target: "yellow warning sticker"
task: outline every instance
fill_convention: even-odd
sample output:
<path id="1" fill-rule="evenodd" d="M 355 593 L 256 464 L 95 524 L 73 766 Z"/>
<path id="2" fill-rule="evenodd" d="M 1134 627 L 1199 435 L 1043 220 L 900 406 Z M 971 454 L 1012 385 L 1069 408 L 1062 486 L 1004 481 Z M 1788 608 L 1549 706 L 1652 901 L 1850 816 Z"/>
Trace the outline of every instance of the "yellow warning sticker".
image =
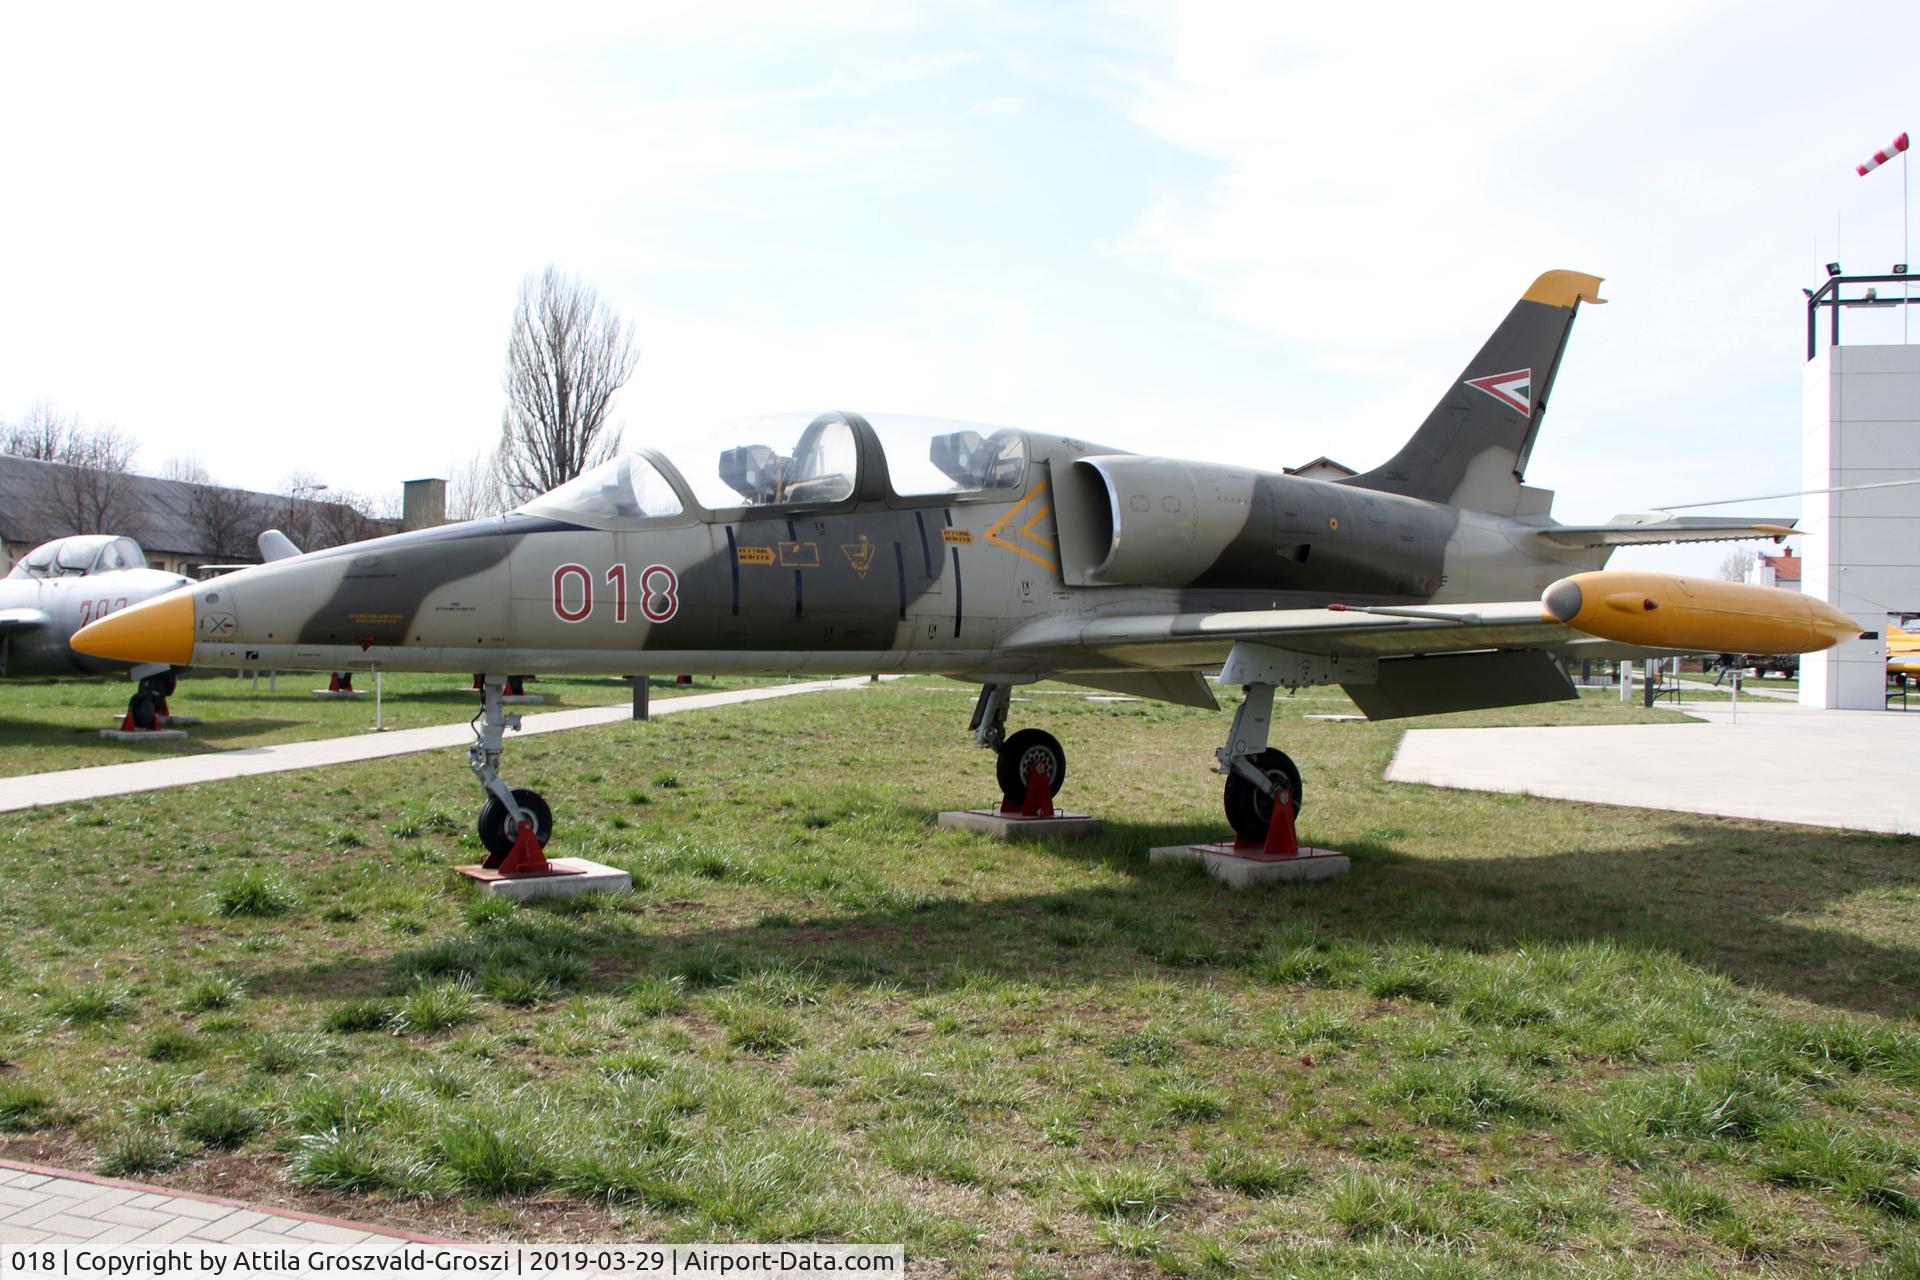
<path id="1" fill-rule="evenodd" d="M 971 545 L 973 541 L 973 534 L 971 530 L 955 528 L 944 528 L 942 532 L 942 539 L 945 544 L 952 545 Z"/>
<path id="2" fill-rule="evenodd" d="M 770 547 L 739 546 L 737 550 L 738 563 L 749 565 L 772 565 L 775 560 L 774 550 Z"/>

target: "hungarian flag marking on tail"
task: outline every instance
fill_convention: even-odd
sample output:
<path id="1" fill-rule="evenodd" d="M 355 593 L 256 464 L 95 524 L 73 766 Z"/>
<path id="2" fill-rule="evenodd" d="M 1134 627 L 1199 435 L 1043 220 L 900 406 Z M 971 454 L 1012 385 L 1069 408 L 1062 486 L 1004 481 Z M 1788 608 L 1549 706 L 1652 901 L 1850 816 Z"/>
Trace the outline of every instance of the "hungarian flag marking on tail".
<path id="1" fill-rule="evenodd" d="M 1527 417 L 1531 416 L 1531 389 L 1532 373 L 1530 368 L 1521 370 L 1490 375 L 1466 380 L 1465 385 L 1475 388 Z"/>

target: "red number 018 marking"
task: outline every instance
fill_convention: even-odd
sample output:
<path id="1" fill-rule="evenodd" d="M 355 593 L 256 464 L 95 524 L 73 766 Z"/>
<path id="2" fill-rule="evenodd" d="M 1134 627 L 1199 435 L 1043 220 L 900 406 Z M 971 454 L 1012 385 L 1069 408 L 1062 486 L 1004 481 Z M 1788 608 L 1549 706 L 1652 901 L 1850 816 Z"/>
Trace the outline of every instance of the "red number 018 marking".
<path id="1" fill-rule="evenodd" d="M 552 580 L 552 607 L 556 617 L 569 624 L 585 621 L 594 609 L 594 577 L 584 565 L 566 562 L 555 569 Z M 651 564 L 637 575 L 641 612 L 649 622 L 663 623 L 676 616 L 679 606 L 677 573 L 664 564 Z M 628 615 L 628 579 L 625 565 L 615 565 L 607 571 L 606 582 L 614 590 L 614 622 L 626 623 Z"/>

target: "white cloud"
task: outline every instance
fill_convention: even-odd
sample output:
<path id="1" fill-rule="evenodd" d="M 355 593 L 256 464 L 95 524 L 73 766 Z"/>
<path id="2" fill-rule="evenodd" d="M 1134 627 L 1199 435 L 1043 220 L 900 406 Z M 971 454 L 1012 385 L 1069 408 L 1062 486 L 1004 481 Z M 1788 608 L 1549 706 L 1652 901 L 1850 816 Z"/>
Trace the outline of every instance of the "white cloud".
<path id="1" fill-rule="evenodd" d="M 1003 96 L 979 100 L 971 104 L 965 113 L 971 118 L 984 118 L 1019 114 L 1027 109 L 1029 102 L 1026 98 L 1014 96 Z"/>

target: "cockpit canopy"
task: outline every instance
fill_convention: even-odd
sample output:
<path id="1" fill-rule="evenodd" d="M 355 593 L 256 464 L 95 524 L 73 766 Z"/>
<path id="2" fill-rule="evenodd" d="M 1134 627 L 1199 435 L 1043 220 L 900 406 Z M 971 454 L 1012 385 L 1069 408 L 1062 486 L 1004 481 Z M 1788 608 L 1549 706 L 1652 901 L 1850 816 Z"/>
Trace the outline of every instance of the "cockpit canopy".
<path id="1" fill-rule="evenodd" d="M 17 562 L 7 576 L 12 579 L 74 577 L 117 570 L 146 568 L 148 563 L 142 549 L 132 538 L 110 535 L 77 535 L 47 542 L 35 548 Z"/>
<path id="2" fill-rule="evenodd" d="M 708 512 L 750 508 L 819 508 L 862 497 L 964 497 L 1020 490 L 1027 476 L 1028 444 L 1024 432 L 891 414 L 870 420 L 857 414 L 830 412 L 803 421 L 796 415 L 774 415 L 718 431 L 689 430 L 678 435 L 671 451 L 686 461 L 679 467 L 658 449 L 646 448 L 618 456 L 519 508 L 524 514 L 593 520 L 679 517 L 692 505 Z"/>

